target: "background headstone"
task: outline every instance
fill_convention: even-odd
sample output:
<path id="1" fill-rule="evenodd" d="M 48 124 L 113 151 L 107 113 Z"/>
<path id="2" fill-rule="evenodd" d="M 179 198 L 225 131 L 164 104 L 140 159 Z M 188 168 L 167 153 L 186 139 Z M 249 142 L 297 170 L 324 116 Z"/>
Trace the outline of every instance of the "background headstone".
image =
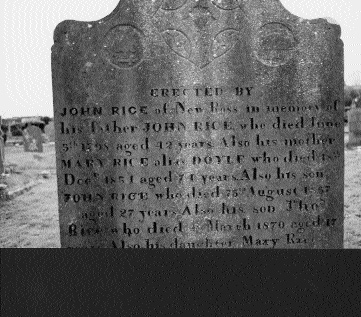
<path id="1" fill-rule="evenodd" d="M 55 133 L 54 122 L 52 121 L 47 124 L 49 125 L 46 125 L 45 129 L 45 133 L 47 137 L 49 142 L 55 142 Z"/>
<path id="2" fill-rule="evenodd" d="M 60 225 L 62 247 L 167 248 L 343 248 L 343 184 L 344 180 L 343 95 L 343 44 L 340 38 L 340 27 L 323 19 L 307 20 L 296 17 L 285 10 L 279 1 L 263 0 L 246 1 L 126 0 L 121 2 L 112 14 L 97 22 L 64 21 L 55 29 L 52 61 Z"/>
<path id="3" fill-rule="evenodd" d="M 31 125 L 24 129 L 23 132 L 24 148 L 25 152 L 43 152 L 43 148 L 42 137 L 41 129 L 35 126 Z"/>
<path id="4" fill-rule="evenodd" d="M 361 103 L 360 101 L 358 105 L 354 101 L 351 108 L 348 112 L 349 135 L 349 138 L 348 145 L 353 146 L 360 146 L 361 144 Z"/>

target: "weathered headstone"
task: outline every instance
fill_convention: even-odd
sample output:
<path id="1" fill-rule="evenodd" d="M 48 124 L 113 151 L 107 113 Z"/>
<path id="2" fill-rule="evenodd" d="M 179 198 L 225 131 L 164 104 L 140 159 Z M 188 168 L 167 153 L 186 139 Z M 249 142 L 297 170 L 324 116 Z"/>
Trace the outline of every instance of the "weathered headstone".
<path id="1" fill-rule="evenodd" d="M 49 142 L 55 142 L 55 131 L 54 122 L 52 121 L 53 122 L 49 122 L 47 126 L 46 124 L 45 131 L 45 133 L 47 137 Z"/>
<path id="2" fill-rule="evenodd" d="M 304 20 L 291 14 L 276 0 L 212 1 L 178 0 L 152 1 L 121 1 L 111 15 L 97 22 L 64 21 L 55 29 L 52 61 L 60 224 L 62 247 L 169 248 L 343 248 L 343 45 L 340 39 L 340 27 L 323 20 Z"/>
<path id="3" fill-rule="evenodd" d="M 23 130 L 23 134 L 24 148 L 25 152 L 43 152 L 43 148 L 42 135 L 40 128 L 32 125 Z"/>
<path id="4" fill-rule="evenodd" d="M 348 145 L 353 146 L 360 146 L 361 144 L 361 103 L 360 101 L 358 105 L 354 101 L 351 108 L 348 112 L 349 135 Z"/>

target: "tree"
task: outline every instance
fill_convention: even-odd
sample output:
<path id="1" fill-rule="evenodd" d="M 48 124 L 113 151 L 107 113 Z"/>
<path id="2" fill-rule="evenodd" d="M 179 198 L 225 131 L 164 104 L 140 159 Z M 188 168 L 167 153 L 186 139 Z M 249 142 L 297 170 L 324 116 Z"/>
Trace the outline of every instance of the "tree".
<path id="1" fill-rule="evenodd" d="M 349 89 L 345 89 L 344 94 L 345 108 L 347 108 L 351 107 L 352 102 L 353 98 L 352 100 L 351 94 Z"/>
<path id="2" fill-rule="evenodd" d="M 353 88 L 352 90 L 351 88 L 350 95 L 353 100 L 359 97 L 360 97 L 360 95 L 361 91 Z"/>
<path id="3" fill-rule="evenodd" d="M 1 130 L 5 133 L 9 132 L 8 131 L 8 125 L 6 125 L 2 124 L 1 126 Z"/>
<path id="4" fill-rule="evenodd" d="M 22 124 L 20 123 L 12 125 L 11 124 L 10 130 L 11 128 L 11 135 L 14 136 L 22 136 Z"/>
<path id="5" fill-rule="evenodd" d="M 45 123 L 45 125 L 46 125 L 50 124 L 48 123 L 52 121 L 52 118 L 45 116 L 46 117 L 42 117 L 39 119 Z"/>
<path id="6" fill-rule="evenodd" d="M 355 100 L 357 98 L 361 98 L 361 89 L 358 89 L 351 86 L 347 86 L 346 88 L 345 86 L 344 94 L 345 106 L 346 108 L 350 107 L 354 99 Z"/>

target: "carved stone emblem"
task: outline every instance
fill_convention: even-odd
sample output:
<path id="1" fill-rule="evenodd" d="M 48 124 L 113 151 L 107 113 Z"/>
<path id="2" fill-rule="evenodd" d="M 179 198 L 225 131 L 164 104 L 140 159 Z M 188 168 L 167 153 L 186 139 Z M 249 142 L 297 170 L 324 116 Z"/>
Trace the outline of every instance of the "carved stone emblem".
<path id="1" fill-rule="evenodd" d="M 114 66 L 118 68 L 130 68 L 135 66 L 140 63 L 143 57 L 143 48 L 142 39 L 143 35 L 138 29 L 132 26 L 128 25 L 118 25 L 114 27 L 106 34 L 103 46 L 103 55 L 106 60 Z"/>
<path id="2" fill-rule="evenodd" d="M 256 49 L 254 53 L 257 59 L 264 64 L 268 66 L 274 67 L 284 65 L 293 57 L 293 53 L 296 46 L 297 42 L 291 29 L 286 25 L 281 23 L 275 22 L 271 22 L 273 23 L 268 23 L 262 26 L 259 31 L 258 36 L 255 43 Z"/>
<path id="3" fill-rule="evenodd" d="M 186 59 L 195 65 L 200 68 L 204 68 L 216 59 L 222 56 L 231 50 L 237 42 L 239 34 L 239 23 L 237 22 L 242 13 L 241 6 L 242 8 L 241 0 L 164 0 L 159 2 L 158 7 L 154 16 L 154 23 L 158 29 L 167 45 L 178 55 Z"/>

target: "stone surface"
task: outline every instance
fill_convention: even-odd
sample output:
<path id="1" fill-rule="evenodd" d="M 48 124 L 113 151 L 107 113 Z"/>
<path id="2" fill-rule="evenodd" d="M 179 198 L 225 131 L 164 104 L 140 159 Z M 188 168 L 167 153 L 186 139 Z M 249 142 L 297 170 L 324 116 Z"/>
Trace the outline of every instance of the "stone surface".
<path id="1" fill-rule="evenodd" d="M 25 152 L 43 152 L 43 145 L 41 129 L 35 126 L 30 125 L 32 126 L 30 126 L 23 130 L 23 134 L 24 148 Z"/>
<path id="2" fill-rule="evenodd" d="M 47 124 L 49 125 L 46 125 L 45 129 L 45 133 L 47 137 L 48 142 L 55 142 L 55 131 L 54 122 L 52 121 Z"/>
<path id="3" fill-rule="evenodd" d="M 340 38 L 340 27 L 323 19 L 304 20 L 287 12 L 280 2 L 274 0 L 222 1 L 168 0 L 162 1 L 126 0 L 120 2 L 112 14 L 97 22 L 64 21 L 55 29 L 52 61 L 60 226 L 62 247 L 165 248 L 343 248 L 343 176 L 344 170 L 343 135 L 343 44 Z"/>

